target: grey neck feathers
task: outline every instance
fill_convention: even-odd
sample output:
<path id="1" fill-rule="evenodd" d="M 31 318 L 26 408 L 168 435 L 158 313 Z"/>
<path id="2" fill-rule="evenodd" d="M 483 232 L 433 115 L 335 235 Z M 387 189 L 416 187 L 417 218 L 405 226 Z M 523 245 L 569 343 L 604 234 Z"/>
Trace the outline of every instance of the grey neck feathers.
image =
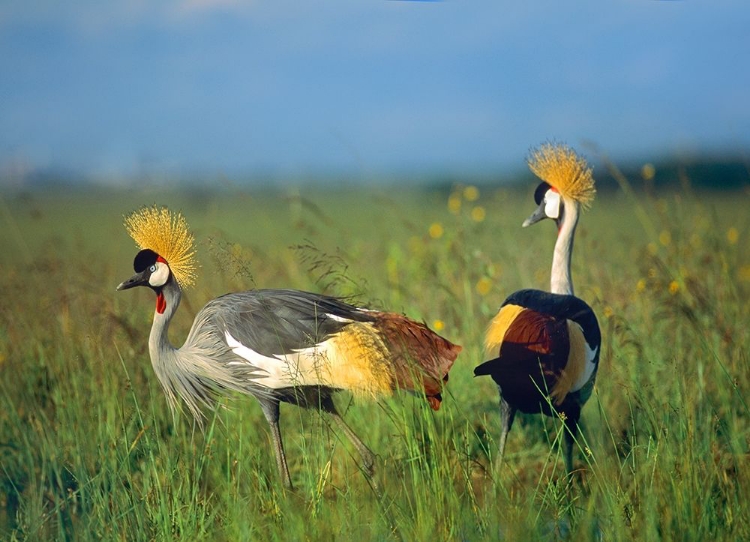
<path id="1" fill-rule="evenodd" d="M 181 296 L 181 291 L 175 280 L 169 280 L 162 290 L 166 303 L 166 310 L 161 314 L 155 311 L 149 339 L 149 352 L 154 370 L 167 396 L 170 406 L 174 411 L 177 401 L 174 386 L 172 382 L 171 373 L 175 366 L 177 351 L 169 342 L 168 333 L 169 324 L 180 302 Z"/>
<path id="2" fill-rule="evenodd" d="M 166 306 L 164 313 L 160 314 L 155 311 L 153 323 L 149 339 L 149 351 L 153 361 L 166 354 L 174 352 L 174 347 L 170 344 L 168 336 L 168 330 L 169 324 L 180 302 L 181 296 L 181 290 L 174 280 L 170 280 L 162 289 L 162 294 L 165 296 Z"/>
<path id="3" fill-rule="evenodd" d="M 169 324 L 179 305 L 182 293 L 180 288 L 174 280 L 170 280 L 162 289 L 166 304 L 165 311 L 161 314 L 155 312 L 149 340 L 149 349 L 152 365 L 166 395 L 171 410 L 174 414 L 181 398 L 199 426 L 203 429 L 203 420 L 202 407 L 214 408 L 215 402 L 215 386 L 243 391 L 232 379 L 226 368 L 219 359 L 223 349 L 210 341 L 212 337 L 201 337 L 200 333 L 207 328 L 199 327 L 197 339 L 193 328 L 183 347 L 176 349 L 169 343 L 168 332 Z"/>
<path id="4" fill-rule="evenodd" d="M 574 236 L 579 216 L 579 207 L 577 203 L 573 201 L 564 199 L 564 212 L 559 229 L 558 236 L 554 249 L 551 277 L 551 293 L 574 295 L 573 285 L 571 275 L 571 262 L 573 247 Z"/>

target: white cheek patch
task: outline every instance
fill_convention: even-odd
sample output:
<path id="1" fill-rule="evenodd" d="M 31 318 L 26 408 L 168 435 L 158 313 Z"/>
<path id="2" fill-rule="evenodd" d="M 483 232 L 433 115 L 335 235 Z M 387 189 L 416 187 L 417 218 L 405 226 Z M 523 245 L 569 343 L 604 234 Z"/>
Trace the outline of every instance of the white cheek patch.
<path id="1" fill-rule="evenodd" d="M 149 284 L 153 287 L 160 287 L 165 285 L 169 277 L 170 271 L 168 266 L 164 263 L 160 262 L 155 262 L 156 270 L 150 275 L 149 280 Z"/>
<path id="2" fill-rule="evenodd" d="M 557 219 L 559 217 L 560 199 L 560 194 L 554 191 L 550 190 L 545 194 L 545 212 L 546 216 L 553 219 Z"/>

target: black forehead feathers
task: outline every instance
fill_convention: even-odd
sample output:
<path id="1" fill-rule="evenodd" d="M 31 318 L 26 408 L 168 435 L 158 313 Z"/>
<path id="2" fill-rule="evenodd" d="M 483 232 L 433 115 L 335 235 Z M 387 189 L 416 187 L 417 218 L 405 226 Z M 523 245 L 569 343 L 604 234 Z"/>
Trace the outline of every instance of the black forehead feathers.
<path id="1" fill-rule="evenodd" d="M 157 253 L 149 249 L 142 249 L 136 256 L 134 260 L 134 269 L 138 274 L 156 262 L 158 257 L 159 257 Z"/>
<path id="2" fill-rule="evenodd" d="M 551 187 L 547 182 L 543 182 L 538 185 L 535 191 L 534 195 L 534 199 L 537 204 L 541 204 L 544 199 L 546 193 Z"/>

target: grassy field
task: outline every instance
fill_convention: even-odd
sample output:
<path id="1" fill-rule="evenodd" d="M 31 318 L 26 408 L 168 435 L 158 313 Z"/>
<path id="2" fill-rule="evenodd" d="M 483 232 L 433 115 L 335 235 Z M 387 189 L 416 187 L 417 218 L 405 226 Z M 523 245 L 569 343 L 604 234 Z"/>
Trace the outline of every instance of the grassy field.
<path id="1" fill-rule="evenodd" d="M 750 540 L 750 257 L 750 192 L 694 193 L 690 190 L 649 196 L 621 191 L 600 195 L 579 225 L 573 264 L 576 290 L 598 313 L 604 340 L 597 389 L 583 412 L 584 436 L 576 456 L 580 474 L 572 488 L 566 486 L 559 443 L 562 429 L 558 420 L 521 415 L 509 437 L 504 465 L 495 465 L 499 424 L 497 391 L 490 379 L 472 379 L 473 368 L 485 358 L 482 332 L 506 295 L 521 287 L 547 288 L 555 230 L 550 221 L 522 230 L 520 223 L 534 208 L 530 185 L 519 190 L 464 187 L 446 191 L 380 189 L 198 192 L 160 191 L 4 194 L 0 202 L 0 538 L 6 540 L 557 540 Z M 265 421 L 255 399 L 237 396 L 211 417 L 205 435 L 184 414 L 173 420 L 148 358 L 147 343 L 154 303 L 150 290 L 115 292 L 115 286 L 131 275 L 135 247 L 122 226 L 122 215 L 152 202 L 183 211 L 198 238 L 200 269 L 197 286 L 187 292 L 171 330 L 173 344 L 182 344 L 196 311 L 208 300 L 227 291 L 267 287 L 290 287 L 354 297 L 358 302 L 402 312 L 425 322 L 465 348 L 455 365 L 442 409 L 434 414 L 422 398 L 402 393 L 375 403 L 355 402 L 344 392 L 336 401 L 349 423 L 377 454 L 376 491 L 358 469 L 356 452 L 321 414 L 283 405 L 282 421 L 295 491 L 282 490 Z"/>

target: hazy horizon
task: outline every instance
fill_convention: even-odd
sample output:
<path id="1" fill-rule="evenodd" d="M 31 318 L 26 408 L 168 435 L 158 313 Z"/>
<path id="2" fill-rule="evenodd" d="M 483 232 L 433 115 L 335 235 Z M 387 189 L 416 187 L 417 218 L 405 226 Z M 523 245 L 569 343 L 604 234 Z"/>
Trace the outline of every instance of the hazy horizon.
<path id="1" fill-rule="evenodd" d="M 490 1 L 400 2 L 383 0 L 353 3 L 337 0 L 313 3 L 213 0 L 150 2 L 131 0 L 104 4 L 88 0 L 65 4 L 43 1 L 0 5 L 0 125 L 0 184 L 18 183 L 33 175 L 61 172 L 89 179 L 181 178 L 190 176 L 301 179 L 325 175 L 366 179 L 405 176 L 495 175 L 522 171 L 528 149 L 547 140 L 564 141 L 591 155 L 590 143 L 614 160 L 627 163 L 743 153 L 750 147 L 750 73 L 741 62 L 750 50 L 750 4 L 734 0 L 710 3 L 618 0 L 605 5 L 591 0 L 570 5 L 550 0 L 507 6 Z"/>

